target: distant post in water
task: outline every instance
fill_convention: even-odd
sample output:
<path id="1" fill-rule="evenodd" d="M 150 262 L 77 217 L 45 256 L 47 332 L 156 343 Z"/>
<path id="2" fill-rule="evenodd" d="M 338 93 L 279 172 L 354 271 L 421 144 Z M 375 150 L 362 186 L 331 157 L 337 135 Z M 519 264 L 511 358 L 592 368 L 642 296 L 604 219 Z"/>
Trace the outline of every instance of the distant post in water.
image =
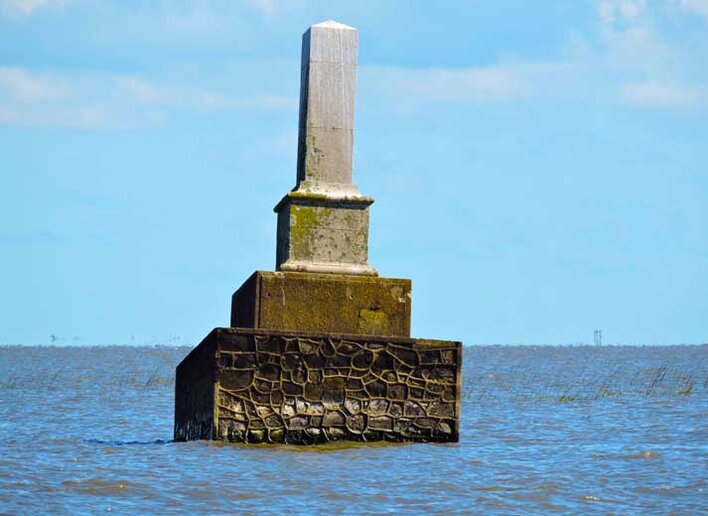
<path id="1" fill-rule="evenodd" d="M 457 441 L 459 437 L 462 343 L 410 338 L 411 280 L 381 277 L 368 263 L 369 209 L 374 200 L 361 194 L 354 184 L 352 172 L 358 31 L 331 20 L 311 26 L 302 37 L 301 81 L 296 186 L 274 207 L 278 217 L 275 272 L 256 270 L 232 296 L 230 328 L 216 328 L 177 366 L 174 440 L 214 439 L 238 442 L 311 444 L 339 440 L 374 441 Z"/>

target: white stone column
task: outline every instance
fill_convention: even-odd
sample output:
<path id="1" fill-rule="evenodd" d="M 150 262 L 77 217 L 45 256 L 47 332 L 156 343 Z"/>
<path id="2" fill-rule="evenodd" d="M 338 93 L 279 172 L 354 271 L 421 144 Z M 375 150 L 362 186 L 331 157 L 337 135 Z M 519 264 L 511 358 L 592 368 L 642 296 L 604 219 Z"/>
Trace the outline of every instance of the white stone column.
<path id="1" fill-rule="evenodd" d="M 275 208 L 278 215 L 278 236 L 276 266 L 277 270 L 375 275 L 377 271 L 368 265 L 368 209 L 374 199 L 362 195 L 352 181 L 354 118 L 358 33 L 357 29 L 332 21 L 327 21 L 311 26 L 304 34 L 302 40 L 301 77 L 297 171 L 297 182 L 295 188 L 285 196 Z"/>
<path id="2" fill-rule="evenodd" d="M 302 37 L 301 81 L 297 174 L 298 189 L 305 190 L 357 195 L 358 191 L 352 187 L 352 166 L 358 30 L 331 20 L 311 26 Z"/>

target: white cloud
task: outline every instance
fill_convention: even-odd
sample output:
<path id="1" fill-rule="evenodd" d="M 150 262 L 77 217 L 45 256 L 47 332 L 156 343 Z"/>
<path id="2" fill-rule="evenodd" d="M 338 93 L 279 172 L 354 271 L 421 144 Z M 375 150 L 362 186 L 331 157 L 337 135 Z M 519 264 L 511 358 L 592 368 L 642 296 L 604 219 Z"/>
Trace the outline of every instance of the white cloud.
<path id="1" fill-rule="evenodd" d="M 60 127 L 90 129 L 116 125 L 117 119 L 115 114 L 95 106 L 68 106 L 64 108 L 55 108 L 50 110 L 40 109 L 35 109 L 25 106 L 5 106 L 0 104 L 0 124 L 15 126 L 50 127 Z"/>
<path id="2" fill-rule="evenodd" d="M 531 61 L 519 56 L 505 56 L 490 66 L 415 69 L 391 66 L 363 66 L 360 70 L 360 85 L 393 104 L 467 104 L 515 101 L 521 99 L 545 99 L 560 102 L 618 102 L 647 107 L 690 107 L 703 109 L 707 103 L 701 92 L 708 90 L 708 77 L 701 69 L 700 44 L 691 49 L 666 30 L 680 30 L 680 26 L 669 29 L 660 16 L 665 16 L 667 5 L 688 12 L 708 14 L 708 0 L 592 0 L 597 18 L 586 33 L 572 32 L 555 60 Z M 15 68 L 0 68 L 0 103 L 4 107 L 3 120 L 23 118 L 7 113 L 24 113 L 41 105 L 50 113 L 62 113 L 71 105 L 84 114 L 78 119 L 92 121 L 121 119 L 159 121 L 179 111 L 205 111 L 297 108 L 296 90 L 292 96 L 273 94 L 252 95 L 233 93 L 233 78 L 245 78 L 240 91 L 257 91 L 262 83 L 283 84 L 274 77 L 284 69 L 261 62 L 249 65 L 251 73 L 244 73 L 243 64 L 231 62 L 228 73 L 196 65 L 188 70 L 190 78 L 174 75 L 172 80 L 156 80 L 141 76 L 107 74 L 43 73 Z M 126 16 L 121 26 L 135 20 L 157 20 L 171 37 L 202 41 L 218 33 L 225 37 L 214 41 L 220 47 L 230 41 L 234 22 L 245 24 L 238 27 L 238 41 L 249 40 L 247 19 L 242 16 L 228 16 L 229 10 L 254 11 L 270 17 L 294 10 L 301 0 L 244 0 L 231 4 L 208 0 L 161 0 L 137 9 L 115 8 L 115 13 Z M 59 0 L 3 0 L 28 15 L 45 7 L 63 5 Z M 203 74 L 230 75 L 218 85 L 201 79 Z M 150 33 L 141 27 L 134 33 L 120 36 L 129 39 Z M 708 37 L 698 41 L 708 48 Z"/>
<path id="3" fill-rule="evenodd" d="M 165 37 L 164 33 L 183 34 L 198 34 L 205 37 L 214 32 L 227 33 L 236 26 L 244 27 L 244 22 L 254 14 L 266 18 L 272 18 L 301 9 L 303 4 L 302 0 L 160 0 L 132 3 L 119 0 L 0 0 L 0 13 L 14 17 L 27 17 L 46 11 L 59 11 L 70 5 L 81 4 L 90 7 L 92 11 L 108 14 L 119 21 L 132 20 L 141 25 L 145 21 L 149 20 L 155 30 Z M 144 37 L 156 36 L 148 34 Z"/>
<path id="4" fill-rule="evenodd" d="M 443 100 L 459 100 L 490 101 L 514 97 L 517 93 L 518 87 L 518 77 L 513 68 L 502 66 L 462 69 L 434 69 L 426 70 L 419 74 L 418 81 L 413 86 L 415 93 L 421 96 Z"/>
<path id="5" fill-rule="evenodd" d="M 361 71 L 364 80 L 379 87 L 384 88 L 387 93 L 405 100 L 429 102 L 484 102 L 504 100 L 516 97 L 518 93 L 519 79 L 513 66 L 500 65 L 491 67 L 453 68 L 410 69 L 395 67 L 363 67 Z"/>
<path id="6" fill-rule="evenodd" d="M 267 16 L 272 16 L 276 14 L 278 5 L 276 0 L 245 0 L 246 5 L 255 10 L 258 11 Z"/>
<path id="7" fill-rule="evenodd" d="M 0 5 L 3 11 L 27 16 L 31 15 L 40 10 L 47 8 L 62 8 L 65 4 L 65 0 L 0 0 Z"/>
<path id="8" fill-rule="evenodd" d="M 690 49 L 674 46 L 677 42 L 659 30 L 655 17 L 661 15 L 644 0 L 603 0 L 596 3 L 597 17 L 596 31 L 585 35 L 576 32 L 571 35 L 556 60 L 536 61 L 507 57 L 490 66 L 453 69 L 408 69 L 392 67 L 363 67 L 361 83 L 375 95 L 384 96 L 393 105 L 407 104 L 408 110 L 418 104 L 449 102 L 457 104 L 513 101 L 524 99 L 544 100 L 557 103 L 578 102 L 610 105 L 617 102 L 645 108 L 708 109 L 708 82 L 706 74 L 694 73 L 697 59 Z"/>
<path id="9" fill-rule="evenodd" d="M 130 95 L 138 102 L 146 104 L 165 104 L 169 102 L 169 99 L 164 92 L 159 91 L 156 87 L 139 77 L 133 76 L 121 77 L 116 80 L 126 91 Z"/>
<path id="10" fill-rule="evenodd" d="M 21 68 L 15 67 L 0 67 L 0 91 L 5 92 L 5 95 L 19 102 L 35 102 L 60 99 L 69 95 L 71 91 L 64 82 L 52 74 L 33 73 Z"/>
<path id="11" fill-rule="evenodd" d="M 598 13 L 603 22 L 610 24 L 614 24 L 620 22 L 631 22 L 639 18 L 646 7 L 646 0 L 602 0 L 598 5 Z"/>
<path id="12" fill-rule="evenodd" d="M 701 109 L 708 106 L 704 92 L 708 89 L 705 78 L 692 72 L 696 65 L 696 55 L 692 48 L 680 47 L 680 38 L 674 38 L 660 18 L 666 14 L 666 9 L 679 2 L 682 9 L 705 7 L 708 14 L 708 0 L 664 0 L 664 2 L 647 4 L 646 0 L 601 0 L 598 9 L 600 24 L 599 34 L 603 45 L 596 53 L 600 65 L 596 73 L 603 74 L 607 84 L 614 88 L 620 101 L 631 105 L 649 108 L 690 108 Z"/>
<path id="13" fill-rule="evenodd" d="M 658 32 L 653 18 L 657 9 L 656 4 L 649 9 L 645 0 L 601 0 L 597 6 L 597 11 L 599 23 L 597 35 L 602 45 L 594 51 L 599 59 L 604 60 L 608 68 L 619 70 L 633 71 L 639 69 L 655 68 L 670 60 L 672 51 L 666 43 L 662 35 Z M 589 39 L 594 39 L 592 33 Z"/>
<path id="14" fill-rule="evenodd" d="M 76 127 L 85 128 L 121 127 L 161 123 L 170 117 L 186 111 L 205 112 L 251 110 L 283 110 L 296 111 L 298 99 L 274 95 L 264 95 L 249 97 L 239 97 L 180 83 L 157 83 L 135 75 L 120 75 L 108 73 L 84 72 L 61 73 L 37 71 L 14 67 L 0 67 L 0 123 L 7 125 Z"/>
<path id="15" fill-rule="evenodd" d="M 680 84 L 665 83 L 656 81 L 644 81 L 640 82 L 627 83 L 621 86 L 621 94 L 624 100 L 631 104 L 641 106 L 673 108 L 673 107 L 684 108 L 688 108 L 699 107 L 706 104 L 708 100 L 708 96 L 705 91 L 698 88 L 693 88 Z"/>
<path id="16" fill-rule="evenodd" d="M 679 4 L 680 8 L 686 11 L 691 12 L 700 16 L 704 17 L 708 20 L 708 0 L 680 0 Z"/>
<path id="17" fill-rule="evenodd" d="M 152 106 L 209 111 L 251 109 L 296 109 L 298 99 L 294 97 L 287 97 L 275 95 L 263 95 L 246 98 L 239 98 L 212 91 L 208 91 L 181 84 L 158 84 L 137 76 L 119 76 L 114 78 L 115 84 L 137 103 L 148 106 Z"/>
<path id="18" fill-rule="evenodd" d="M 386 103 L 410 109 L 416 109 L 416 105 L 433 104 L 468 105 L 522 101 L 530 99 L 551 101 L 556 103 L 586 101 L 611 101 L 613 93 L 607 84 L 608 71 L 605 64 L 594 55 L 587 54 L 585 49 L 576 54 L 554 61 L 531 61 L 506 59 L 493 66 L 452 69 L 410 69 L 394 67 L 361 67 L 359 84 L 369 98 L 385 98 Z"/>

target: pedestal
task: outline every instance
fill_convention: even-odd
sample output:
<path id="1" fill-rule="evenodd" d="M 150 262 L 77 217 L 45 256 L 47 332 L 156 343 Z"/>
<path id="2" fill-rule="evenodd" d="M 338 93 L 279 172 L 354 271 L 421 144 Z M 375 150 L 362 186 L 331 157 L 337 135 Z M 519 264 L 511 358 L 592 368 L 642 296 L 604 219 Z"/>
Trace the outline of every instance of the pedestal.
<path id="1" fill-rule="evenodd" d="M 231 327 L 313 332 L 326 332 L 405 337 L 410 337 L 411 297 L 411 280 L 352 275 L 257 271 L 232 295 Z"/>

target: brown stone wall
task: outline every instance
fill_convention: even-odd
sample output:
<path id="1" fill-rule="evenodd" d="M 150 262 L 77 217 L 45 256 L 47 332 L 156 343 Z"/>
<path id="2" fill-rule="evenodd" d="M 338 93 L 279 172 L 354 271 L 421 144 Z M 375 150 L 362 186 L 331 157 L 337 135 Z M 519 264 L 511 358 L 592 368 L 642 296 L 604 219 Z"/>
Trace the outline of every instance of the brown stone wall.
<path id="1" fill-rule="evenodd" d="M 326 332 L 403 337 L 410 337 L 411 291 L 411 280 L 352 275 L 256 271 L 232 296 L 231 327 L 256 328 L 305 332 Z"/>
<path id="2" fill-rule="evenodd" d="M 457 441 L 459 433 L 461 368 L 461 343 L 453 342 L 335 334 L 331 335 L 236 329 L 216 329 L 200 346 L 206 346 L 213 357 L 212 368 L 215 374 L 214 438 L 239 442 L 282 442 L 304 444 L 345 439 L 365 441 Z M 194 438 L 181 428 L 189 424 L 189 417 L 176 424 L 175 439 L 182 440 Z M 198 410 L 194 413 L 204 414 L 207 410 Z M 184 395 L 178 388 L 177 398 Z"/>

